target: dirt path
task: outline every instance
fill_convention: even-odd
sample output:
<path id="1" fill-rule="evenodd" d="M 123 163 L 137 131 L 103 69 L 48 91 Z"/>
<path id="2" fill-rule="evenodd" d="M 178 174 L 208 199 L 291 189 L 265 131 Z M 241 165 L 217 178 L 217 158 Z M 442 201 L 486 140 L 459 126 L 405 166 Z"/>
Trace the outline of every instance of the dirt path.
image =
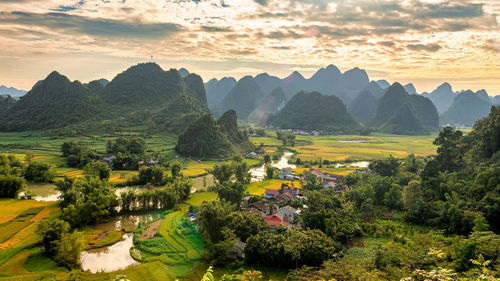
<path id="1" fill-rule="evenodd" d="M 143 240 L 149 239 L 155 236 L 158 231 L 158 229 L 162 223 L 163 222 L 163 218 L 152 223 L 144 230 L 139 239 L 141 241 L 145 241 Z"/>

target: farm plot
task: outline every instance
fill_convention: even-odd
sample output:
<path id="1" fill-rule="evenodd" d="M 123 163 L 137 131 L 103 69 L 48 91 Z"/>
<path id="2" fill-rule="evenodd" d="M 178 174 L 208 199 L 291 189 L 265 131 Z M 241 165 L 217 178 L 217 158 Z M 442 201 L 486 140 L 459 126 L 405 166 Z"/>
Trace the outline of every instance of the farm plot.
<path id="1" fill-rule="evenodd" d="M 134 258 L 139 259 L 144 262 L 159 261 L 166 265 L 169 270 L 174 276 L 179 277 L 183 276 L 190 272 L 201 260 L 201 251 L 203 247 L 203 241 L 201 235 L 196 228 L 190 221 L 183 217 L 182 213 L 178 212 L 172 212 L 166 214 L 161 224 L 158 229 L 158 233 L 152 238 L 141 241 L 142 231 L 148 226 L 141 226 L 134 234 L 134 244 L 136 248 L 132 249 L 131 253 Z"/>

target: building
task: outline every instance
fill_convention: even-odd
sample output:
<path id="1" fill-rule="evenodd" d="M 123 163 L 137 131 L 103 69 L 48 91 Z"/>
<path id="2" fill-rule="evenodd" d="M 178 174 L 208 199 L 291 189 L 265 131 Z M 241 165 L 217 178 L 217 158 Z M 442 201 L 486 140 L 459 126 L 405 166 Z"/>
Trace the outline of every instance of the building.
<path id="1" fill-rule="evenodd" d="M 253 152 L 251 152 L 245 155 L 247 156 L 244 157 L 248 158 L 253 159 L 259 158 L 258 157 L 257 153 Z"/>
<path id="2" fill-rule="evenodd" d="M 268 216 L 264 217 L 264 219 L 269 226 L 274 229 L 275 228 L 280 225 L 285 226 L 283 227 L 288 227 L 288 223 L 287 222 L 283 220 L 283 217 L 276 214 L 275 214 Z"/>
<path id="3" fill-rule="evenodd" d="M 282 185 L 282 192 L 285 193 L 287 192 L 293 194 L 295 196 L 297 196 L 299 192 L 299 188 L 287 186 L 288 185 L 284 185 L 283 187 Z"/>
<path id="4" fill-rule="evenodd" d="M 265 192 L 265 198 L 270 198 L 277 195 L 281 194 L 281 190 L 277 189 L 266 189 Z"/>
<path id="5" fill-rule="evenodd" d="M 227 248 L 227 257 L 231 259 L 244 259 L 245 255 L 244 253 L 245 243 L 239 240 L 236 240 L 234 244 Z"/>
<path id="6" fill-rule="evenodd" d="M 298 210 L 288 205 L 278 209 L 277 214 L 279 216 L 283 217 L 284 219 L 286 218 L 290 218 L 293 220 L 299 217 L 300 215 L 300 210 Z"/>
<path id="7" fill-rule="evenodd" d="M 102 161 L 105 163 L 111 168 L 113 167 L 113 162 L 116 158 L 116 156 L 114 155 L 110 155 L 112 156 L 107 156 L 102 158 Z"/>
<path id="8" fill-rule="evenodd" d="M 259 214 L 264 217 L 270 215 L 270 209 L 268 205 L 261 201 L 258 201 L 248 205 L 245 209 L 245 210 L 249 212 L 253 212 Z"/>
<path id="9" fill-rule="evenodd" d="M 324 181 L 320 184 L 325 188 L 329 188 L 334 189 L 338 186 L 337 185 L 335 182 L 331 181 Z"/>

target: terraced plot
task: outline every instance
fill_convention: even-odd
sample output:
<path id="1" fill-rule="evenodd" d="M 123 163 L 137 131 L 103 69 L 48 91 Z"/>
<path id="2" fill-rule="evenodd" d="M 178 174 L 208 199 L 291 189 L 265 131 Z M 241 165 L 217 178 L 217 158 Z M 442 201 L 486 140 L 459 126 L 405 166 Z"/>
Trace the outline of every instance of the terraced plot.
<path id="1" fill-rule="evenodd" d="M 134 236 L 134 244 L 139 252 L 132 250 L 132 255 L 144 262 L 159 261 L 166 265 L 170 272 L 177 277 L 183 276 L 190 272 L 201 260 L 201 253 L 203 246 L 203 241 L 201 235 L 193 224 L 183 217 L 182 212 L 172 212 L 165 215 L 164 219 L 159 228 L 156 236 L 150 239 L 140 241 L 139 237 L 141 236 L 142 230 L 136 232 Z"/>

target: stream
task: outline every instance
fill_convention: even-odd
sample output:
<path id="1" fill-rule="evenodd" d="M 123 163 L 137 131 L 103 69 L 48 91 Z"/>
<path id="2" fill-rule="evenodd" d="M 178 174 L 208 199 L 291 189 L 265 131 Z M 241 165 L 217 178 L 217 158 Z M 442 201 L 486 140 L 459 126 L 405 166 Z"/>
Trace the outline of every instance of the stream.
<path id="1" fill-rule="evenodd" d="M 289 167 L 295 170 L 296 166 L 297 165 L 290 164 L 288 163 L 289 159 L 293 156 L 293 152 L 285 152 L 281 158 L 278 162 L 272 162 L 271 165 L 276 168 L 281 169 Z M 258 168 L 253 168 L 249 171 L 252 176 L 251 182 L 261 181 L 264 180 L 265 176 L 265 164 Z"/>

